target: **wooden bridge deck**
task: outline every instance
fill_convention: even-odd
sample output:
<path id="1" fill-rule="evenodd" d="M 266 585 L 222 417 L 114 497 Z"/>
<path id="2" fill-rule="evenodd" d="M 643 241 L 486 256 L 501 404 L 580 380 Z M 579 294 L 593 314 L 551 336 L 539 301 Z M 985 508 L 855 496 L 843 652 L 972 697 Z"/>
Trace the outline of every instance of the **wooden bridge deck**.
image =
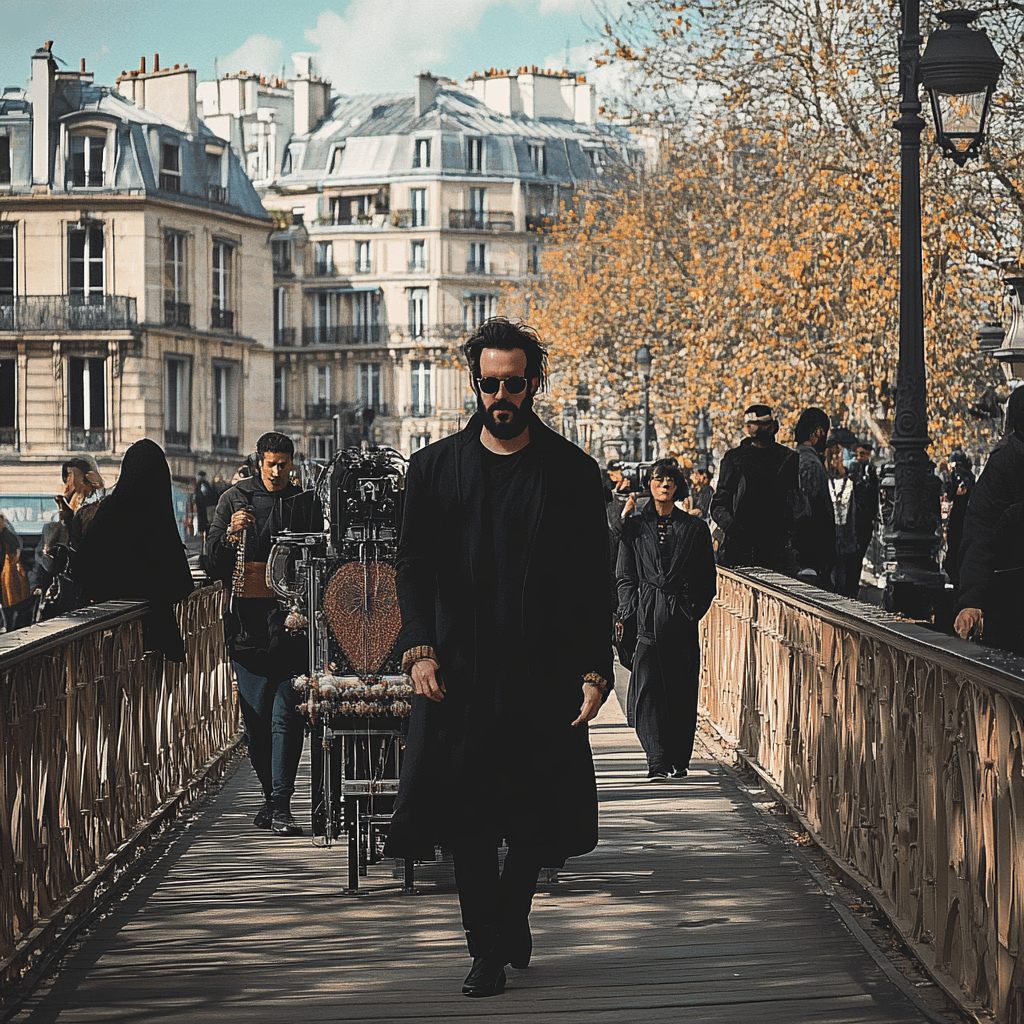
<path id="1" fill-rule="evenodd" d="M 722 767 L 705 759 L 685 783 L 643 784 L 641 750 L 613 700 L 592 727 L 602 803 L 602 841 L 595 853 L 569 863 L 557 883 L 542 885 L 532 918 L 535 941 L 534 965 L 511 973 L 504 996 L 472 1001 L 459 994 L 468 965 L 450 867 L 430 864 L 420 871 L 421 895 L 339 896 L 346 876 L 344 845 L 318 850 L 306 840 L 278 838 L 251 828 L 257 793 L 248 764 L 239 764 L 220 791 L 166 847 L 152 869 L 67 958 L 55 980 L 38 991 L 13 1019 L 20 1024 L 151 1024 L 162 1021 L 221 1024 L 440 1020 L 601 1024 L 627 1022 L 897 1024 L 929 1019 L 906 999 L 847 929 L 817 884 Z M 373 867 L 368 882 L 390 880 L 390 870 Z"/>

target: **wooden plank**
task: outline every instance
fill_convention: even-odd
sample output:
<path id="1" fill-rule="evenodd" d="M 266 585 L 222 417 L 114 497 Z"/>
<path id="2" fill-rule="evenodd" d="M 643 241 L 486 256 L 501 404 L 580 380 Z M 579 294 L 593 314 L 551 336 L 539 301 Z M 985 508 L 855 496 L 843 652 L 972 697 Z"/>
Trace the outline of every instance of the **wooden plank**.
<path id="1" fill-rule="evenodd" d="M 594 854 L 571 861 L 553 883 L 541 883 L 532 918 L 536 957 L 528 971 L 511 971 L 506 995 L 482 1002 L 461 997 L 460 984 L 468 967 L 450 864 L 425 864 L 419 873 L 420 896 L 388 894 L 343 898 L 346 869 L 344 846 L 327 850 L 254 830 L 250 821 L 260 802 L 251 770 L 243 763 L 117 910 L 95 927 L 49 988 L 39 991 L 14 1020 L 23 1024 L 122 1024 L 154 1019 L 225 1024 L 442 1020 L 560 1024 L 698 1021 L 702 1024 L 821 1024 L 902 1024 L 925 1019 L 891 984 L 845 928 L 830 903 L 720 767 L 705 760 L 686 782 L 657 785 L 642 782 L 644 757 L 616 702 L 609 701 L 592 731 L 602 805 L 602 841 Z M 367 883 L 391 881 L 391 864 L 371 867 Z"/>

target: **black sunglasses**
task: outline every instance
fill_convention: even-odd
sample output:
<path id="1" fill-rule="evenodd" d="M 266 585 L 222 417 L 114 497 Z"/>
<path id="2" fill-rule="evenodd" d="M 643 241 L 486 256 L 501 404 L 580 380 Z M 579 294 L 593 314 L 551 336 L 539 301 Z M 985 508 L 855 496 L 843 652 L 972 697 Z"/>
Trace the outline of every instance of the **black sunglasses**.
<path id="1" fill-rule="evenodd" d="M 508 394 L 520 394 L 526 389 L 528 382 L 526 378 L 521 376 L 513 376 L 502 378 L 488 376 L 486 377 L 477 377 L 476 381 L 481 392 L 491 395 L 497 393 L 503 383 Z"/>

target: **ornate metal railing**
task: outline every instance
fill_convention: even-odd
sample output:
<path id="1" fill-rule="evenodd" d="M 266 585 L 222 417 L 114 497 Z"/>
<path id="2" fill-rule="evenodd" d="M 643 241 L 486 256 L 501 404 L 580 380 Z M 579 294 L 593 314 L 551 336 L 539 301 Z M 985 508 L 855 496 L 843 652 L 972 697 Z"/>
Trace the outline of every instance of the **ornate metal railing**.
<path id="1" fill-rule="evenodd" d="M 93 331 L 128 330 L 137 327 L 137 301 L 134 297 L 113 295 L 31 295 L 17 297 L 10 303 L 0 306 L 0 331 L 35 332 L 58 331 Z"/>
<path id="2" fill-rule="evenodd" d="M 1024 746 L 1024 659 L 979 647 L 769 572 L 719 570 L 718 597 L 702 625 L 701 701 L 706 719 L 726 742 L 765 779 L 834 860 L 867 889 L 935 977 L 956 996 L 985 1004 L 1002 1022 L 1024 1021 Z"/>
<path id="3" fill-rule="evenodd" d="M 140 836 L 144 836 L 186 796 L 234 743 L 239 729 L 222 626 L 224 593 L 220 584 L 193 592 L 176 610 L 186 645 L 187 661 L 182 667 L 145 653 L 142 620 L 148 606 L 133 602 L 110 602 L 0 637 L 0 962 L 0 984 L 15 979 L 29 955 L 47 946 L 66 921 L 91 906 L 97 887 L 111 879 Z"/>

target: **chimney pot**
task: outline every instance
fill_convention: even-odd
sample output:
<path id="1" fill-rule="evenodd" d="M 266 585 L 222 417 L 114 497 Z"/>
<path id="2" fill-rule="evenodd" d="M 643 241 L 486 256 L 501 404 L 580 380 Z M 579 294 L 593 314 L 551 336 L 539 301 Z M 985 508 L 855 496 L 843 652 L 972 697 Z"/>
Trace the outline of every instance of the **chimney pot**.
<path id="1" fill-rule="evenodd" d="M 80 60 L 80 70 L 82 74 L 86 74 L 86 60 L 83 56 Z"/>
<path id="2" fill-rule="evenodd" d="M 153 62 L 153 72 L 155 73 L 159 71 L 159 54 L 155 52 Z"/>
<path id="3" fill-rule="evenodd" d="M 139 73 L 145 74 L 146 70 L 146 59 L 144 55 L 140 59 L 140 64 Z"/>

